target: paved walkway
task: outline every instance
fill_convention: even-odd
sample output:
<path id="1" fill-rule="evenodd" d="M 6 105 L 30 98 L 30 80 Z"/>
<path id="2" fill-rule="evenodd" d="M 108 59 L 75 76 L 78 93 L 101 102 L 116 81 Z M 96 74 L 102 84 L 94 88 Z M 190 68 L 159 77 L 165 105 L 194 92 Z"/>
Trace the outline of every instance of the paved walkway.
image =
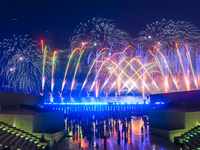
<path id="1" fill-rule="evenodd" d="M 93 136 L 93 142 L 90 143 L 86 136 L 81 135 L 84 131 L 80 129 L 77 129 L 81 132 L 74 132 L 76 131 L 71 128 L 73 127 L 68 127 L 75 133 L 70 132 L 70 133 L 72 137 L 67 138 L 60 143 L 59 146 L 59 150 L 77 150 L 81 149 L 86 150 L 106 150 L 104 149 L 111 150 L 176 150 L 176 146 L 174 144 L 167 140 L 156 136 L 150 135 L 149 134 L 149 130 L 147 125 L 147 129 L 143 126 L 143 122 L 142 118 L 138 118 L 132 117 L 129 121 L 129 122 L 124 123 L 127 127 L 127 133 L 123 132 L 123 125 L 123 121 L 118 119 L 117 122 L 119 122 L 119 128 L 116 130 L 114 127 L 111 132 L 104 132 L 104 136 L 106 133 L 107 135 L 106 143 L 105 142 L 104 144 L 104 139 L 98 138 L 95 136 Z M 103 124 L 105 130 L 105 127 L 106 129 L 105 122 Z M 143 135 L 141 127 L 144 127 L 143 130 Z M 118 134 L 117 130 L 121 132 Z M 84 137 L 85 138 L 80 138 L 80 137 Z M 126 141 L 125 139 L 126 136 Z"/>

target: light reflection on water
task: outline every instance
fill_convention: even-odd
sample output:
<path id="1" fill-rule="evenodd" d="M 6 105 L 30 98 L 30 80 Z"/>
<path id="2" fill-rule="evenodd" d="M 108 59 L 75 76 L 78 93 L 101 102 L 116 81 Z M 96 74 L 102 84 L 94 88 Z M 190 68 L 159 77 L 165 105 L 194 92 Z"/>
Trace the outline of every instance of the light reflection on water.
<path id="1" fill-rule="evenodd" d="M 103 149 L 112 150 L 131 150 L 133 149 L 138 150 L 142 149 L 143 150 L 161 150 L 176 149 L 173 143 L 169 142 L 170 141 L 155 136 L 149 135 L 149 128 L 145 121 L 140 117 L 121 117 L 123 116 L 117 117 L 103 118 L 103 116 L 96 118 L 94 115 L 93 117 L 72 119 L 68 118 L 67 122 L 68 126 L 67 125 L 69 137 L 60 143 L 59 148 L 60 150 L 65 149 L 74 150 L 78 149 L 89 150 L 105 150 Z M 143 126 L 143 131 L 142 129 Z"/>

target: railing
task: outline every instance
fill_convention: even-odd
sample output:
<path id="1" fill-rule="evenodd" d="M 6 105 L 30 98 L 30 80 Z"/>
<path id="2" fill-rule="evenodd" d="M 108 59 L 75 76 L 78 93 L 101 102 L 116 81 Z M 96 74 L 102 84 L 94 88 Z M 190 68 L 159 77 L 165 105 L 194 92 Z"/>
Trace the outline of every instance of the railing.
<path id="1" fill-rule="evenodd" d="M 8 123 L 0 122 L 0 149 L 4 148 L 3 147 L 7 148 L 13 143 L 15 143 L 15 148 L 18 149 L 28 149 L 28 147 L 33 149 L 35 146 L 37 150 L 41 149 L 41 150 L 46 148 L 48 141 L 46 141 L 42 143 L 40 141 L 41 139 L 29 133 L 7 124 Z"/>
<path id="2" fill-rule="evenodd" d="M 178 137 L 174 137 L 174 140 L 176 144 L 182 144 L 183 147 L 185 147 L 185 149 L 193 149 L 191 150 L 196 149 L 194 150 L 198 149 L 196 150 L 200 149 L 200 125 L 198 125 L 196 126 L 190 130 L 186 132 L 180 136 Z"/>

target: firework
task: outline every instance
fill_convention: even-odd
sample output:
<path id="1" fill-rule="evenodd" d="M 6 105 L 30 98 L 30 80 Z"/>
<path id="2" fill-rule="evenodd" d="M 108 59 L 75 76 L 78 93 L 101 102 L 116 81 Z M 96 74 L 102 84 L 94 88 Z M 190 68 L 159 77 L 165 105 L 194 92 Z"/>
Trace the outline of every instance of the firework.
<path id="1" fill-rule="evenodd" d="M 127 32 L 116 28 L 115 24 L 110 20 L 98 18 L 94 18 L 93 20 L 80 24 L 75 31 L 75 35 L 70 39 L 70 51 L 62 62 L 66 62 L 62 68 L 65 68 L 61 74 L 60 68 L 54 64 L 60 51 L 55 51 L 51 54 L 44 45 L 45 43 L 41 39 L 41 46 L 38 42 L 33 41 L 26 36 L 23 38 L 6 39 L 0 45 L 2 52 L 1 67 L 3 68 L 1 72 L 4 84 L 14 88 L 15 92 L 30 93 L 38 93 L 42 90 L 42 95 L 49 92 L 50 96 L 58 92 L 61 97 L 63 94 L 73 96 L 75 94 L 99 97 L 103 95 L 105 96 L 112 95 L 118 96 L 139 93 L 144 97 L 147 94 L 180 91 L 186 91 L 199 89 L 200 83 L 200 55 L 198 49 L 198 42 L 200 38 L 199 33 L 199 29 L 189 22 L 181 21 L 176 22 L 163 20 L 160 22 L 156 22 L 148 25 L 146 30 L 141 32 L 139 38 L 134 42 Z M 46 85 L 46 81 L 51 81 L 50 88 Z M 48 55 L 53 56 L 50 64 Z M 51 76 L 49 69 L 51 65 Z M 42 47 L 42 50 L 37 47 Z"/>
<path id="2" fill-rule="evenodd" d="M 80 44 L 86 41 L 90 44 L 91 47 L 102 46 L 106 46 L 106 44 L 111 45 L 112 43 L 113 47 L 119 47 L 119 45 L 125 45 L 125 44 L 130 42 L 131 38 L 129 35 L 129 34 L 122 30 L 116 28 L 116 27 L 112 20 L 105 19 L 99 18 L 93 18 L 92 20 L 88 20 L 88 22 L 86 23 L 80 23 L 74 31 L 75 34 L 74 35 L 71 39 L 71 45 L 72 47 L 76 47 Z"/>
<path id="3" fill-rule="evenodd" d="M 53 54 L 52 63 L 52 72 L 51 85 L 51 93 L 53 96 L 54 83 L 55 85 L 54 78 L 55 64 L 56 59 L 56 55 L 57 51 L 56 50 Z"/>
<path id="4" fill-rule="evenodd" d="M 13 88 L 12 89 L 13 92 L 26 93 L 39 94 L 41 85 L 41 78 L 43 70 L 42 69 L 42 60 L 43 56 L 41 50 L 37 47 L 40 47 L 40 44 L 30 39 L 27 34 L 26 36 L 22 37 L 21 36 L 17 37 L 15 35 L 13 39 L 6 39 L 1 43 L 0 44 L 0 48 L 2 52 L 1 63 L 1 76 L 3 79 L 3 85 L 8 85 Z M 45 77 L 43 75 L 43 81 Z"/>
<path id="5" fill-rule="evenodd" d="M 144 48 L 145 47 L 152 48 L 152 46 L 158 45 L 164 49 L 166 48 L 169 49 L 175 46 L 175 42 L 179 44 L 180 45 L 189 44 L 194 46 L 200 39 L 200 29 L 190 22 L 182 21 L 178 21 L 176 22 L 172 20 L 168 21 L 167 22 L 164 18 L 162 21 L 153 22 L 152 24 L 148 24 L 146 30 L 139 33 L 140 37 L 139 38 L 139 42 L 141 42 Z"/>
<path id="6" fill-rule="evenodd" d="M 98 52 L 98 57 L 95 58 L 80 88 L 81 92 L 85 87 L 85 92 L 89 95 L 93 91 L 96 97 L 105 92 L 107 97 L 110 93 L 114 93 L 119 96 L 122 94 L 126 95 L 130 93 L 140 93 L 144 96 L 151 93 L 159 93 L 177 91 L 181 91 L 198 89 L 198 76 L 197 71 L 199 64 L 199 60 L 197 55 L 196 59 L 192 60 L 190 56 L 191 54 L 191 47 L 188 45 L 181 46 L 175 43 L 176 48 L 167 52 L 162 50 L 157 47 L 159 46 L 154 46 L 152 50 L 144 51 L 136 49 L 133 47 L 126 47 L 120 52 L 113 53 L 113 54 L 108 56 L 107 53 L 111 49 L 105 49 L 99 53 Z M 74 77 L 71 84 L 71 91 L 76 83 L 75 78 L 77 74 L 77 70 L 80 64 L 80 60 L 81 56 L 84 52 L 84 51 L 79 55 L 76 67 L 75 68 Z M 87 90 L 87 85 L 90 87 Z M 127 49 L 130 49 L 128 53 Z M 133 50 L 136 54 L 133 54 Z M 131 56 L 129 52 L 132 52 Z"/>

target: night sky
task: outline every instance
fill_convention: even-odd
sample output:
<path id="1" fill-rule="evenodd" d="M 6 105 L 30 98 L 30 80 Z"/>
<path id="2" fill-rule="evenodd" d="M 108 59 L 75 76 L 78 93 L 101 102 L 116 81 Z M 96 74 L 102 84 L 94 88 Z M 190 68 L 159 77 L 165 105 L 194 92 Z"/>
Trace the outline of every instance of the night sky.
<path id="1" fill-rule="evenodd" d="M 187 21 L 191 22 L 200 28 L 200 0 L 54 0 L 2 0 L 0 3 L 0 38 L 1 42 L 4 38 L 12 38 L 13 35 L 22 35 L 28 34 L 32 38 L 38 40 L 43 39 L 49 36 L 47 32 L 51 34 L 56 44 L 59 49 L 59 42 L 56 42 L 56 40 L 65 39 L 67 42 L 72 35 L 73 37 L 73 32 L 77 25 L 81 22 L 85 22 L 95 17 L 107 18 L 112 20 L 116 23 L 116 27 L 123 30 L 127 32 L 134 38 L 138 37 L 139 32 L 146 29 L 146 25 L 156 21 L 161 21 L 162 19 L 178 21 Z"/>

